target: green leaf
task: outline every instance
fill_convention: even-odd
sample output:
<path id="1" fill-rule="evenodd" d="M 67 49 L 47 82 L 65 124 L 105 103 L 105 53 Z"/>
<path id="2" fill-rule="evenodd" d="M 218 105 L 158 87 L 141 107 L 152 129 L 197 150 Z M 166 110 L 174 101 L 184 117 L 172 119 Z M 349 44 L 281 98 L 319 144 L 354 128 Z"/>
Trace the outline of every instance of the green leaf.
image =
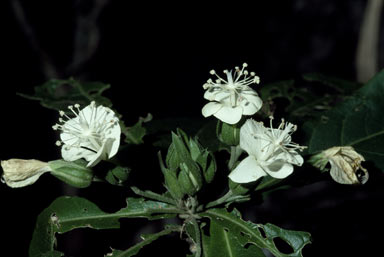
<path id="1" fill-rule="evenodd" d="M 384 71 L 382 71 L 368 82 L 353 95 L 323 115 L 320 119 L 315 122 L 308 122 L 304 125 L 309 135 L 308 146 L 308 153 L 312 154 L 329 148 L 335 146 L 353 146 L 355 150 L 364 156 L 366 160 L 373 161 L 380 169 L 384 170 L 384 116 L 382 112 L 384 109 Z"/>
<path id="2" fill-rule="evenodd" d="M 59 197 L 52 204 L 41 213 L 38 217 L 29 250 L 30 257 L 39 257 L 45 254 L 50 254 L 54 249 L 56 242 L 55 233 L 64 233 L 77 228 L 110 229 L 120 227 L 119 218 L 130 218 L 143 217 L 150 220 L 172 217 L 178 212 L 173 206 L 162 202 L 152 201 L 147 201 L 142 198 L 128 198 L 126 207 L 115 213 L 107 213 L 102 211 L 93 203 L 85 199 L 77 197 Z"/>
<path id="3" fill-rule="evenodd" d="M 362 86 L 362 84 L 334 77 L 318 73 L 307 73 L 302 76 L 304 80 L 312 82 L 319 82 L 332 88 L 336 90 L 337 92 L 345 94 L 349 94 L 351 93 L 358 88 Z"/>
<path id="4" fill-rule="evenodd" d="M 164 230 L 154 234 L 142 235 L 141 234 L 142 241 L 133 246 L 128 249 L 123 251 L 119 250 L 113 250 L 112 253 L 107 254 L 106 256 L 111 257 L 128 257 L 136 255 L 140 250 L 140 249 L 156 240 L 160 237 L 165 236 L 173 232 L 180 232 L 180 229 L 181 230 L 179 226 L 169 226 L 164 229 Z"/>
<path id="5" fill-rule="evenodd" d="M 254 245 L 250 245 L 245 248 L 246 245 L 240 242 L 238 236 L 234 233 L 230 232 L 227 228 L 223 227 L 217 222 L 213 220 L 210 224 L 210 231 L 209 229 L 210 236 L 203 236 L 203 241 L 204 257 L 212 257 L 216 256 L 225 257 L 236 257 L 240 256 L 247 257 L 263 257 L 265 256 L 262 250 Z"/>
<path id="6" fill-rule="evenodd" d="M 259 257 L 264 256 L 262 249 L 266 249 L 276 257 L 302 257 L 302 250 L 306 244 L 310 243 L 310 234 L 305 232 L 285 230 L 271 224 L 262 225 L 243 220 L 237 210 L 229 212 L 224 209 L 211 209 L 199 215 L 210 218 L 210 227 L 209 234 L 203 234 L 203 248 L 205 257 L 216 256 L 252 256 Z M 275 246 L 274 238 L 280 238 L 292 248 L 290 253 L 283 253 Z"/>
<path id="7" fill-rule="evenodd" d="M 139 144 L 143 143 L 143 138 L 147 133 L 147 129 L 143 126 L 143 122 L 144 123 L 151 121 L 153 117 L 149 112 L 146 117 L 139 117 L 139 119 L 137 123 L 130 127 L 126 127 L 123 123 L 121 125 L 122 129 L 122 133 L 126 136 L 125 141 L 126 143 L 133 144 Z"/>
<path id="8" fill-rule="evenodd" d="M 129 168 L 120 166 L 117 166 L 112 169 L 108 171 L 105 177 L 105 180 L 111 184 L 114 185 L 123 185 L 123 183 L 127 180 L 129 176 L 130 170 Z"/>
<path id="9" fill-rule="evenodd" d="M 102 96 L 102 94 L 106 89 L 110 88 L 110 85 L 99 82 L 80 82 L 71 78 L 67 80 L 62 80 L 54 79 L 50 80 L 45 83 L 34 88 L 35 91 L 33 95 L 28 95 L 19 93 L 19 95 L 28 99 L 40 101 L 40 104 L 45 107 L 50 109 L 67 111 L 67 106 L 72 105 L 76 103 L 82 106 L 88 105 L 92 100 L 104 106 L 111 107 L 111 101 L 107 98 Z"/>

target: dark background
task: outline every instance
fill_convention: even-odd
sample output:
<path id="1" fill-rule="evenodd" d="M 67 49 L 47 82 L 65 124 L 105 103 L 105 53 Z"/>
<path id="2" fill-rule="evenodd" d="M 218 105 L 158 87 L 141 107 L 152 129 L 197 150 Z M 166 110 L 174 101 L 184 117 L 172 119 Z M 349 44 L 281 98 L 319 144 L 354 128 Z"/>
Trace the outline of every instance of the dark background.
<path id="1" fill-rule="evenodd" d="M 2 2 L 3 18 L 2 46 L 1 127 L 2 137 L 0 159 L 19 158 L 33 158 L 47 161 L 60 158 L 60 151 L 55 145 L 58 136 L 51 129 L 58 116 L 56 112 L 41 107 L 38 103 L 16 96 L 16 92 L 33 93 L 33 87 L 51 78 L 67 78 L 71 76 L 84 81 L 101 81 L 113 85 L 105 94 L 113 100 L 114 107 L 124 115 L 127 124 L 133 124 L 139 116 L 145 116 L 149 111 L 157 119 L 169 117 L 199 118 L 204 102 L 202 84 L 208 79 L 211 68 L 219 71 L 239 66 L 244 62 L 261 77 L 262 84 L 294 78 L 299 80 L 301 73 L 318 72 L 350 80 L 356 80 L 355 60 L 359 31 L 366 1 L 362 0 L 349 1 L 311 0 L 257 1 L 252 4 L 239 2 L 221 3 L 214 6 L 193 3 L 173 4 L 143 2 L 139 5 L 116 0 L 74 1 L 10 1 Z M 368 183 L 360 187 L 341 186 L 327 178 L 313 185 L 273 193 L 262 204 L 247 212 L 244 218 L 263 223 L 270 222 L 287 229 L 309 231 L 313 237 L 313 243 L 305 249 L 304 256 L 377 256 L 382 250 L 380 232 L 383 228 L 381 205 L 384 199 L 382 187 L 383 177 L 379 171 L 372 169 Z M 0 184 L 2 233 L 1 251 L 11 253 L 3 256 L 26 256 L 37 215 L 57 197 L 65 194 L 85 196 L 98 203 L 104 211 L 115 211 L 124 206 L 125 190 L 99 185 L 78 191 L 63 186 L 59 181 L 45 174 L 34 185 L 14 190 Z M 86 230 L 59 237 L 59 248 L 69 256 L 101 256 L 108 251 L 110 244 L 117 248 L 129 247 L 136 239 L 142 225 L 150 232 L 149 222 L 143 220 L 123 221 L 124 235 L 112 230 L 105 232 Z M 159 251 L 174 246 L 177 238 L 161 241 L 155 245 Z M 179 243 L 178 257 L 189 247 L 185 244 Z M 156 156 L 142 157 L 146 161 L 156 163 Z M 158 173 L 152 173 L 154 184 L 158 184 Z M 381 26 L 380 49 L 383 45 L 383 26 Z M 383 53 L 379 58 L 379 67 L 383 66 Z M 107 205 L 105 199 L 113 199 L 112 204 Z M 149 252 L 144 251 L 141 256 L 149 256 Z"/>

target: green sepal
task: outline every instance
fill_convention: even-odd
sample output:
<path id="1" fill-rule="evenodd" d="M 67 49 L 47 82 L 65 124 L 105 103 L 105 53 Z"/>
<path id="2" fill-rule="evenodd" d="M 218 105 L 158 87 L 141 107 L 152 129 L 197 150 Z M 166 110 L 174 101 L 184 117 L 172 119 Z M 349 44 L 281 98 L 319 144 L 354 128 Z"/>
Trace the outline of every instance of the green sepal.
<path id="1" fill-rule="evenodd" d="M 70 162 L 62 160 L 55 160 L 53 161 L 47 162 L 52 170 L 51 174 L 62 181 L 74 187 L 80 188 L 84 188 L 89 186 L 92 182 L 93 178 L 93 173 L 91 169 L 86 166 L 86 162 L 82 160 L 78 160 L 74 162 Z"/>
<path id="2" fill-rule="evenodd" d="M 168 167 L 173 170 L 176 170 L 179 166 L 180 162 L 177 153 L 176 153 L 174 145 L 171 143 L 168 148 L 168 152 L 167 153 L 165 162 L 166 162 L 167 167 Z"/>
<path id="3" fill-rule="evenodd" d="M 211 153 L 206 150 L 197 158 L 197 162 L 200 166 L 202 170 L 202 173 L 204 177 L 206 183 L 210 183 L 212 182 L 216 172 L 217 168 L 216 160 L 213 154 Z"/>
<path id="4" fill-rule="evenodd" d="M 176 174 L 170 170 L 166 169 L 165 172 L 163 172 L 165 180 L 165 183 L 166 187 L 171 194 L 174 199 L 181 199 L 183 198 L 185 194 L 182 189 L 178 182 L 178 180 Z"/>
<path id="5" fill-rule="evenodd" d="M 183 169 L 181 169 L 178 176 L 178 180 L 179 184 L 183 191 L 184 192 L 190 196 L 193 196 L 197 191 L 190 178 L 187 171 Z"/>
<path id="6" fill-rule="evenodd" d="M 188 172 L 190 172 L 196 181 L 199 188 L 201 188 L 202 184 L 203 184 L 203 180 L 199 166 L 194 162 L 188 149 L 184 142 L 183 138 L 185 139 L 186 134 L 180 133 L 181 130 L 177 130 L 179 131 L 180 135 L 176 135 L 175 133 L 172 133 L 172 146 L 173 144 L 179 163 L 179 167 L 181 163 L 185 163 L 182 165 L 186 165 Z"/>
<path id="7" fill-rule="evenodd" d="M 224 143 L 228 145 L 235 146 L 239 145 L 240 131 L 240 127 L 239 123 L 237 124 L 233 124 L 233 125 L 222 122 L 219 119 L 216 128 L 216 133 L 219 140 Z"/>
<path id="8" fill-rule="evenodd" d="M 189 144 L 190 154 L 193 160 L 196 161 L 198 160 L 199 156 L 201 156 L 204 151 L 203 147 L 198 143 L 197 139 L 192 139 L 192 138 L 189 140 Z"/>
<path id="9" fill-rule="evenodd" d="M 242 184 L 234 182 L 230 179 L 228 179 L 229 187 L 233 194 L 236 195 L 245 195 L 249 193 L 250 189 L 248 186 L 243 186 L 248 184 Z"/>

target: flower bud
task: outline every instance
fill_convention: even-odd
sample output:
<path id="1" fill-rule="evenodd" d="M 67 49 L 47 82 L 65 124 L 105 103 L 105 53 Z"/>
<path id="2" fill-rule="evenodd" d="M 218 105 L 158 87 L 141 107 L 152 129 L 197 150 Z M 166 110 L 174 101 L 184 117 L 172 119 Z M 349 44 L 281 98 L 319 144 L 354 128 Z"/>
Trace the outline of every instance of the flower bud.
<path id="1" fill-rule="evenodd" d="M 83 188 L 88 187 L 91 183 L 93 179 L 93 173 L 90 168 L 86 167 L 87 163 L 84 161 L 80 160 L 73 162 L 69 162 L 62 160 L 55 160 L 48 163 L 51 169 L 51 174 L 57 178 L 70 185 L 79 188 Z"/>
<path id="2" fill-rule="evenodd" d="M 32 184 L 43 174 L 52 170 L 49 168 L 48 163 L 37 160 L 32 159 L 28 160 L 20 159 L 11 159 L 9 160 L 1 161 L 1 165 L 3 169 L 2 182 L 6 183 L 10 187 L 14 188 L 23 187 Z"/>
<path id="3" fill-rule="evenodd" d="M 194 139 L 188 137 L 187 134 L 180 129 L 177 129 L 177 133 L 172 133 L 172 142 L 168 149 L 168 152 L 165 159 L 165 165 L 159 153 L 159 159 L 160 167 L 164 175 L 165 181 L 165 185 L 175 199 L 181 199 L 186 195 L 193 196 L 203 187 L 204 183 L 210 183 L 213 179 L 216 169 L 216 162 L 213 155 L 206 149 L 201 146 L 196 138 Z"/>
<path id="4" fill-rule="evenodd" d="M 353 147 L 349 146 L 345 146 L 343 147 L 333 147 L 326 150 L 317 155 L 313 156 L 310 161 L 312 162 L 314 166 L 320 168 L 321 170 L 325 170 L 325 165 L 329 162 L 331 166 L 330 174 L 333 179 L 337 182 L 343 184 L 363 184 L 367 182 L 369 175 L 367 170 L 361 166 L 361 162 L 365 161 L 364 157 L 355 151 Z"/>

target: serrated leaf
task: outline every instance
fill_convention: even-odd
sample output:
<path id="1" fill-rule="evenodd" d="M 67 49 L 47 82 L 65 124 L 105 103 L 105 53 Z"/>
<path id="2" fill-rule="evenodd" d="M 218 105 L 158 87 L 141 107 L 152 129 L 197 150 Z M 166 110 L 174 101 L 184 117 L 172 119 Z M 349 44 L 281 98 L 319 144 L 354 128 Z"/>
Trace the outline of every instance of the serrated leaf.
<path id="1" fill-rule="evenodd" d="M 71 78 L 67 80 L 52 79 L 41 85 L 35 87 L 35 91 L 33 95 L 19 94 L 19 95 L 28 99 L 40 101 L 40 104 L 45 107 L 56 110 L 67 110 L 67 106 L 77 103 L 83 106 L 88 105 L 91 101 L 95 101 L 99 104 L 109 107 L 111 107 L 111 101 L 107 98 L 102 96 L 102 94 L 106 89 L 110 88 L 110 85 L 99 82 L 80 82 Z"/>
<path id="2" fill-rule="evenodd" d="M 312 154 L 329 148 L 335 146 L 353 146 L 355 150 L 364 156 L 366 160 L 373 161 L 380 169 L 384 170 L 384 117 L 382 113 L 384 109 L 384 71 L 381 71 L 354 94 L 338 105 L 331 110 L 327 112 L 316 122 L 309 122 L 305 124 L 310 134 L 308 144 L 308 153 Z"/>
<path id="3" fill-rule="evenodd" d="M 107 213 L 102 211 L 93 203 L 85 199 L 78 197 L 59 197 L 47 208 L 39 215 L 37 221 L 30 246 L 29 253 L 31 257 L 40 257 L 42 254 L 54 251 L 55 241 L 55 233 L 64 233 L 77 228 L 109 229 L 120 227 L 119 218 L 126 218 L 143 217 L 151 220 L 176 216 L 172 213 L 174 209 L 173 206 L 162 202 L 152 201 L 147 201 L 142 198 L 128 198 L 126 207 L 115 213 Z"/>
<path id="4" fill-rule="evenodd" d="M 139 144 L 143 143 L 143 137 L 147 134 L 147 130 L 144 126 L 143 124 L 152 120 L 152 116 L 149 112 L 146 117 L 139 117 L 139 120 L 132 126 L 128 127 L 123 124 L 121 124 L 122 129 L 122 133 L 126 136 L 125 141 L 126 143 L 135 144 Z"/>
<path id="5" fill-rule="evenodd" d="M 164 230 L 154 234 L 151 234 L 141 235 L 142 241 L 133 246 L 128 249 L 123 251 L 121 250 L 114 250 L 110 253 L 105 256 L 107 257 L 130 257 L 136 255 L 140 250 L 140 249 L 156 240 L 160 237 L 165 236 L 173 232 L 179 232 L 181 227 L 177 226 L 168 226 L 168 227 L 164 229 Z"/>
<path id="6" fill-rule="evenodd" d="M 211 209 L 199 215 L 211 218 L 209 234 L 203 234 L 203 242 L 204 256 L 253 256 L 258 257 L 264 256 L 262 249 L 266 249 L 277 257 L 302 257 L 302 250 L 306 244 L 310 243 L 310 234 L 305 232 L 285 230 L 271 224 L 262 225 L 243 220 L 237 210 L 229 212 L 224 209 Z M 274 239 L 278 237 L 286 242 L 292 249 L 292 253 L 283 253 L 275 246 Z M 247 250 L 253 248 L 252 252 Z"/>

